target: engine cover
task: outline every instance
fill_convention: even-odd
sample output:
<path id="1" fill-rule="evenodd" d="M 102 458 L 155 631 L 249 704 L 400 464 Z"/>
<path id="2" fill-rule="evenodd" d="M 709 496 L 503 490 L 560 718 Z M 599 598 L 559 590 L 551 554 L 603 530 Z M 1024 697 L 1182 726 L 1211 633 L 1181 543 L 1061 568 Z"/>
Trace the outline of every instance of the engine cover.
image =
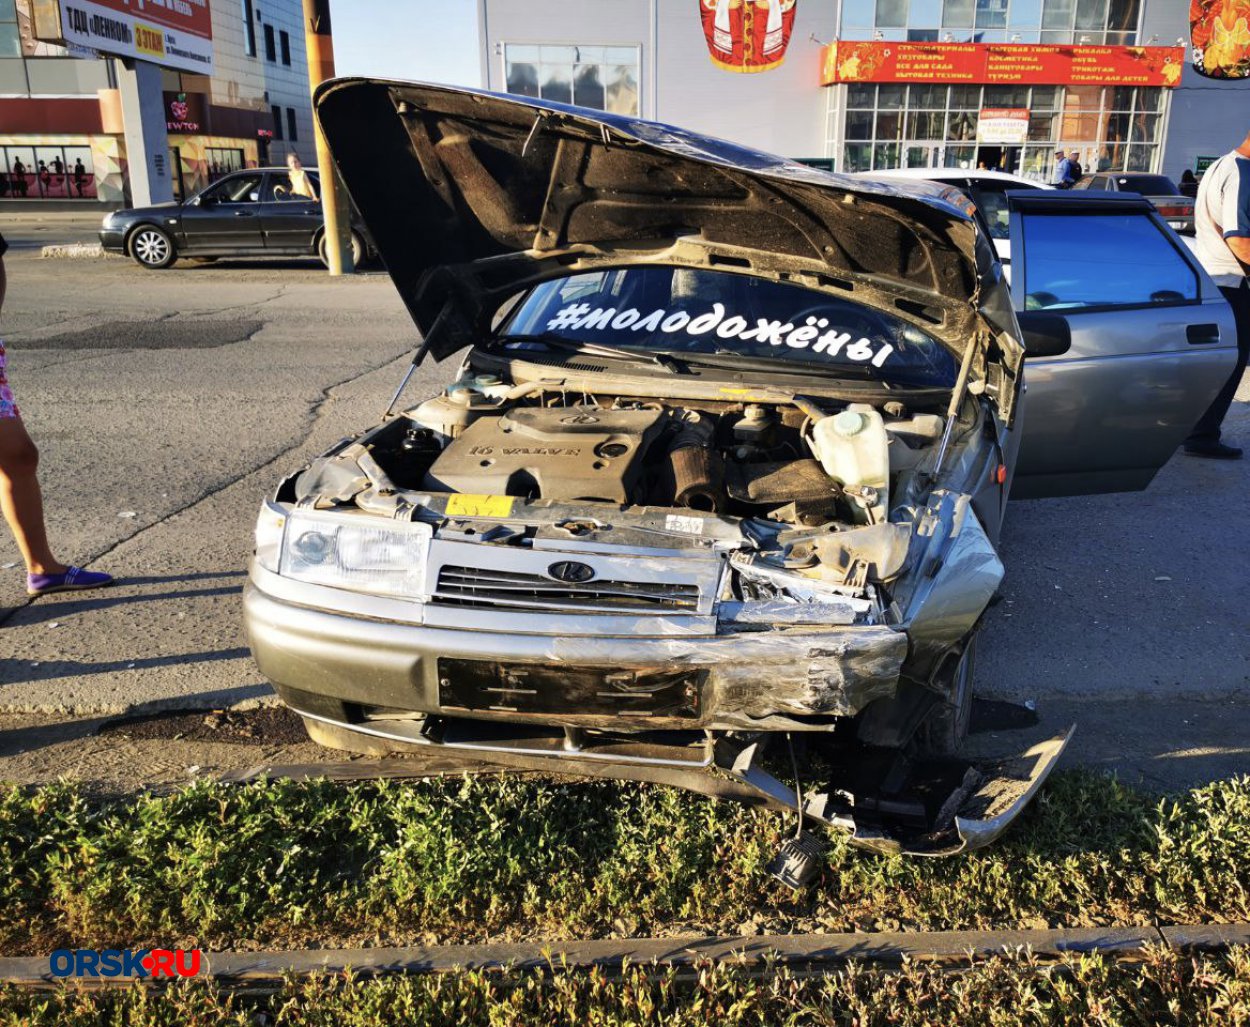
<path id="1" fill-rule="evenodd" d="M 533 496 L 555 500 L 595 500 L 629 503 L 646 449 L 663 430 L 669 415 L 662 409 L 611 410 L 585 406 L 552 408 L 515 408 L 499 417 L 479 417 L 446 447 L 431 466 L 423 486 L 430 490 L 479 494 Z"/>

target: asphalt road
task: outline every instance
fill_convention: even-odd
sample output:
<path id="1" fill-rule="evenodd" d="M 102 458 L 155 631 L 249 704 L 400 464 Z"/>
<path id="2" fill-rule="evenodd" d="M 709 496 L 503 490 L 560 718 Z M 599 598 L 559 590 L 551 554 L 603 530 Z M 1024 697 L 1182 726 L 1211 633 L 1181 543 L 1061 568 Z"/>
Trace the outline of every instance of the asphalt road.
<path id="1" fill-rule="evenodd" d="M 239 599 L 256 505 L 278 478 L 340 437 L 375 422 L 402 374 L 416 333 L 387 277 L 376 273 L 333 281 L 310 262 L 185 264 L 154 274 L 121 260 L 39 261 L 27 229 L 4 222 L 0 231 L 22 243 L 8 258 L 10 290 L 0 326 L 9 345 L 11 378 L 27 424 L 44 452 L 42 469 L 51 533 L 61 558 L 108 570 L 125 580 L 107 592 L 26 600 L 13 542 L 0 531 L 0 713 L 88 717 L 161 707 L 204 708 L 272 701 L 272 694 L 251 663 L 240 626 Z M 977 690 L 990 697 L 1035 701 L 1046 721 L 1085 720 L 1078 758 L 1170 782 L 1230 773 L 1250 763 L 1250 669 L 1245 552 L 1250 541 L 1250 463 L 1214 463 L 1177 456 L 1144 494 L 1013 503 L 1002 548 L 1008 575 L 1003 601 L 992 611 L 980 647 Z M 1244 386 L 1227 424 L 1229 436 L 1250 444 L 1250 386 Z M 434 392 L 452 369 L 433 365 L 419 369 L 409 396 Z M 81 240 L 73 223 L 50 242 Z"/>

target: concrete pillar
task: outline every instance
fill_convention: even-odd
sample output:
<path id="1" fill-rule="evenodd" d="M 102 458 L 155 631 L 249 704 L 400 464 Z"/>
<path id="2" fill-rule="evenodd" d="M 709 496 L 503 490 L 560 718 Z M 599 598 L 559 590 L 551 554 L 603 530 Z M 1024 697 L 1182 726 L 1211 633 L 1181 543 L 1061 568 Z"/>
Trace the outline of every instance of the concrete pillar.
<path id="1" fill-rule="evenodd" d="M 162 76 L 158 66 L 145 61 L 127 59 L 118 61 L 118 87 L 120 93 L 131 198 L 133 206 L 144 206 L 173 200 L 173 171 L 171 167 L 162 90 Z"/>

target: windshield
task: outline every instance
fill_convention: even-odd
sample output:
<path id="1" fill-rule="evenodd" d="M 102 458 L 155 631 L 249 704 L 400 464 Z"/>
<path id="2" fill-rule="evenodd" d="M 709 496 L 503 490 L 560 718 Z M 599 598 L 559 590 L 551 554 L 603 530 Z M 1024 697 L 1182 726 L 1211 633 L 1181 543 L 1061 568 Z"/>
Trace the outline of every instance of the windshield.
<path id="1" fill-rule="evenodd" d="M 551 335 L 567 340 L 672 355 L 727 354 L 825 371 L 831 376 L 869 377 L 898 384 L 950 387 L 957 376 L 954 358 L 936 339 L 902 320 L 847 300 L 796 286 L 729 273 L 686 268 L 638 267 L 574 275 L 539 285 L 524 299 L 502 334 L 503 339 Z"/>
<path id="2" fill-rule="evenodd" d="M 1136 175 L 1117 178 L 1120 191 L 1129 191 L 1148 196 L 1164 196 L 1179 195 L 1177 187 L 1168 177 L 1160 175 Z"/>

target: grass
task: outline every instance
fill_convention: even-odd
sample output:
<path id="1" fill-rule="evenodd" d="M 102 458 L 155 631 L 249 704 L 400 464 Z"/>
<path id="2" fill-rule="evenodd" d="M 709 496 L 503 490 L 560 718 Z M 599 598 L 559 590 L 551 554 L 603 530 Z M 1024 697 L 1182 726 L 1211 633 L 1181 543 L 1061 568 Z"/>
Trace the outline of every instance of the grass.
<path id="1" fill-rule="evenodd" d="M 59 947 L 197 946 L 210 949 L 467 942 L 506 938 L 571 938 L 697 932 L 1094 926 L 1250 920 L 1250 776 L 1167 797 L 1154 796 L 1087 772 L 1057 775 L 1031 809 L 997 845 L 967 857 L 945 860 L 902 859 L 859 853 L 835 837 L 818 884 L 798 895 L 770 882 L 763 869 L 790 823 L 775 816 L 665 788 L 600 781 L 570 783 L 507 777 L 352 784 L 265 782 L 239 787 L 203 782 L 171 795 L 96 801 L 66 784 L 0 793 L 0 954 L 41 955 Z"/>
<path id="2" fill-rule="evenodd" d="M 396 1023 L 449 1027 L 471 1024 L 547 1027 L 565 1023 L 603 1027 L 736 1027 L 740 1025 L 899 1025 L 903 1027 L 1041 1027 L 1050 1025 L 1136 1027 L 1250 1024 L 1250 951 L 1236 949 L 1225 954 L 1190 958 L 1157 949 L 1137 966 L 1093 956 L 1073 957 L 1053 968 L 1042 968 L 1027 957 L 1002 957 L 953 973 L 912 964 L 895 973 L 855 964 L 821 978 L 797 979 L 783 970 L 759 980 L 725 967 L 705 967 L 692 981 L 652 967 L 632 967 L 617 980 L 597 972 L 536 974 L 470 973 L 452 976 L 291 980 L 279 993 L 261 997 L 229 995 L 202 981 L 183 982 L 162 991 L 138 986 L 100 994 L 67 989 L 43 995 L 0 985 L 0 1027 L 95 1027 L 98 1023 L 138 1027 L 257 1027 L 366 1027 Z"/>

